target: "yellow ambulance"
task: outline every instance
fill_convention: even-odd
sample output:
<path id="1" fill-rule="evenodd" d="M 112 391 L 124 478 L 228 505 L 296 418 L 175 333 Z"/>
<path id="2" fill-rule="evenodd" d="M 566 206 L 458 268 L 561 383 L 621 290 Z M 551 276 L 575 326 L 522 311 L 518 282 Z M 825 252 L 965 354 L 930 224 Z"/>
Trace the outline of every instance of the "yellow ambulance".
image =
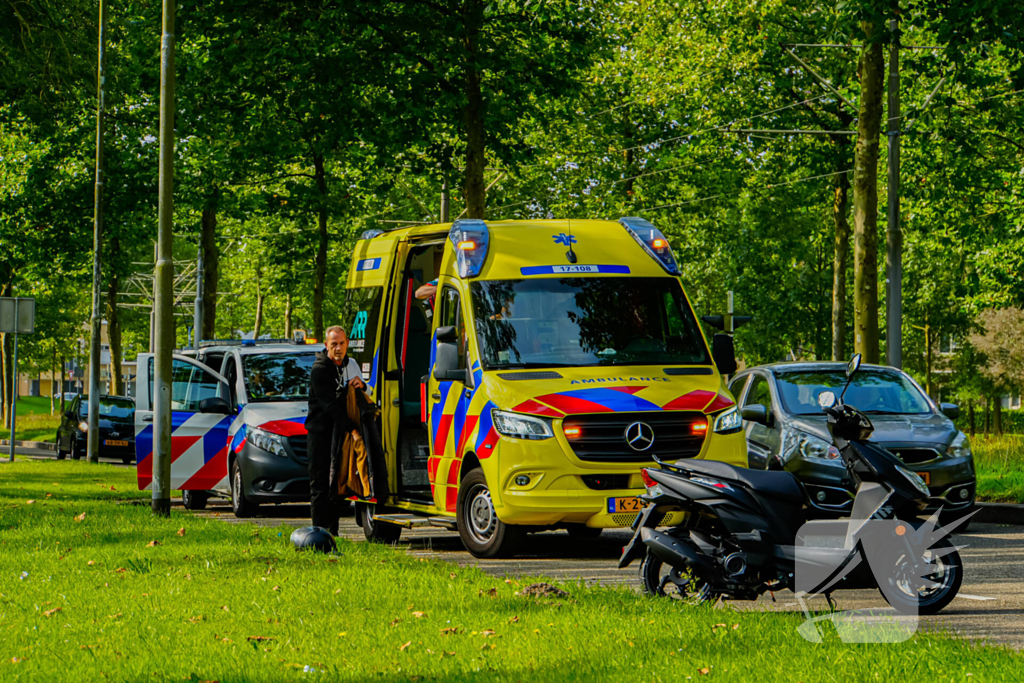
<path id="1" fill-rule="evenodd" d="M 715 335 L 710 349 L 680 281 L 678 265 L 664 234 L 644 219 L 623 217 L 620 221 L 468 220 L 389 231 L 366 231 L 356 245 L 350 266 L 343 323 L 350 333 L 349 354 L 360 364 L 369 392 L 380 409 L 380 432 L 388 480 L 388 499 L 357 502 L 356 515 L 370 541 L 396 542 L 403 527 L 430 525 L 457 530 L 466 548 L 477 557 L 511 556 L 529 532 L 562 527 L 578 537 L 595 537 L 605 528 L 630 526 L 641 506 L 636 497 L 644 491 L 640 469 L 658 459 L 705 458 L 745 467 L 747 456 L 740 415 L 722 377 L 736 369 L 731 336 Z"/>

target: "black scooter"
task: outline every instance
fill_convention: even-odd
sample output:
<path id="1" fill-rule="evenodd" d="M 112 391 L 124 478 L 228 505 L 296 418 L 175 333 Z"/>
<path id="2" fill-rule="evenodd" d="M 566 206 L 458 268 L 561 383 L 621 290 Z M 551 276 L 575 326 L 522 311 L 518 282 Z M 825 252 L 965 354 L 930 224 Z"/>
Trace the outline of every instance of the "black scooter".
<path id="1" fill-rule="evenodd" d="M 634 535 L 621 554 L 620 569 L 643 556 L 640 572 L 646 593 L 699 602 L 725 598 L 751 600 L 766 592 L 787 589 L 794 591 L 801 602 L 806 595 L 824 595 L 833 606 L 833 590 L 877 587 L 891 606 L 903 614 L 934 614 L 951 602 L 960 588 L 964 572 L 958 551 L 946 537 L 970 515 L 938 529 L 938 511 L 927 520 L 921 516 L 930 496 L 925 482 L 890 452 L 867 440 L 874 429 L 868 417 L 853 407 L 842 403 L 846 387 L 838 399 L 828 390 L 819 396 L 834 442 L 857 489 L 850 519 L 806 521 L 807 495 L 796 477 L 789 472 L 752 470 L 713 461 L 681 461 L 671 464 L 655 459 L 662 469 L 648 468 L 641 472 L 648 492 L 640 497 L 648 504 L 633 523 Z M 655 529 L 668 512 L 689 512 L 679 525 L 665 532 Z M 847 365 L 847 386 L 861 364 L 859 353 Z"/>

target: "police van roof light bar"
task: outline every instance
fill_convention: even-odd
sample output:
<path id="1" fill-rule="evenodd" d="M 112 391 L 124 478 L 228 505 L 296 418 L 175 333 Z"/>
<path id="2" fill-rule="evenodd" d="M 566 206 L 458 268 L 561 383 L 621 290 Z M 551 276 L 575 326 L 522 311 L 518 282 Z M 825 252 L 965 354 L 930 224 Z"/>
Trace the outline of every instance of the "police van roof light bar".
<path id="1" fill-rule="evenodd" d="M 668 273 L 679 276 L 680 271 L 670 247 L 667 239 L 662 232 L 646 220 L 638 217 L 622 217 L 619 221 L 652 258 L 659 262 Z"/>
<path id="2" fill-rule="evenodd" d="M 489 229 L 485 222 L 479 219 L 461 219 L 454 222 L 451 227 L 449 234 L 449 238 L 455 248 L 457 269 L 460 277 L 465 278 L 479 275 L 486 260 L 489 246 Z"/>

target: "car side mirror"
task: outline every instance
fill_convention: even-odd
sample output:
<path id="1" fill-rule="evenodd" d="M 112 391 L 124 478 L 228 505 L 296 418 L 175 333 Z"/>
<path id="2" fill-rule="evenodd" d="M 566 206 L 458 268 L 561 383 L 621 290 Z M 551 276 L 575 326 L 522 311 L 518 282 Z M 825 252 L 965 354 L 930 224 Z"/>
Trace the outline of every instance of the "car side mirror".
<path id="1" fill-rule="evenodd" d="M 201 400 L 199 404 L 199 413 L 209 413 L 229 415 L 233 413 L 229 403 L 223 398 L 218 396 L 216 397 L 211 397 Z"/>
<path id="2" fill-rule="evenodd" d="M 70 410 L 64 412 L 64 414 L 66 418 L 70 420 L 74 420 L 75 418 L 74 412 Z"/>
<path id="3" fill-rule="evenodd" d="M 728 334 L 720 333 L 714 335 L 712 341 L 712 354 L 713 360 L 718 369 L 721 374 L 731 374 L 735 372 L 737 367 L 734 348 L 733 337 Z"/>
<path id="4" fill-rule="evenodd" d="M 960 410 L 958 404 L 946 403 L 941 403 L 940 408 L 941 412 L 947 417 L 952 420 L 958 419 L 960 415 Z"/>
<path id="5" fill-rule="evenodd" d="M 859 369 L 861 365 L 862 361 L 862 356 L 859 352 L 852 357 L 848 363 L 846 370 L 846 374 L 848 378 L 853 376 Z"/>
<path id="6" fill-rule="evenodd" d="M 451 326 L 438 328 L 435 364 L 433 370 L 434 378 L 439 381 L 457 381 L 465 384 L 467 380 L 467 369 L 458 369 L 459 361 L 459 351 L 455 333 L 455 328 Z"/>
<path id="7" fill-rule="evenodd" d="M 743 420 L 760 424 L 765 426 L 769 426 L 770 419 L 770 415 L 766 406 L 759 404 L 750 404 L 742 408 L 741 412 L 741 416 Z"/>

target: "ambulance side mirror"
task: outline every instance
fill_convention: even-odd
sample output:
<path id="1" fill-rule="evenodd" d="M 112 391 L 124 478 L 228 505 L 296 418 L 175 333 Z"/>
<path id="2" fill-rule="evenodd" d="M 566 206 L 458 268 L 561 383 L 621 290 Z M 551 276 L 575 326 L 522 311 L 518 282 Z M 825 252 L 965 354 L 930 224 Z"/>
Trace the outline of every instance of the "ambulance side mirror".
<path id="1" fill-rule="evenodd" d="M 457 381 L 465 384 L 467 380 L 467 370 L 459 368 L 459 352 L 457 340 L 457 334 L 454 326 L 439 327 L 436 334 L 437 342 L 436 355 L 433 373 L 436 380 L 441 381 Z"/>
<path id="2" fill-rule="evenodd" d="M 721 374 L 731 374 L 735 372 L 737 368 L 733 340 L 732 336 L 728 334 L 720 333 L 714 335 L 712 341 L 712 354 L 714 362 Z"/>

